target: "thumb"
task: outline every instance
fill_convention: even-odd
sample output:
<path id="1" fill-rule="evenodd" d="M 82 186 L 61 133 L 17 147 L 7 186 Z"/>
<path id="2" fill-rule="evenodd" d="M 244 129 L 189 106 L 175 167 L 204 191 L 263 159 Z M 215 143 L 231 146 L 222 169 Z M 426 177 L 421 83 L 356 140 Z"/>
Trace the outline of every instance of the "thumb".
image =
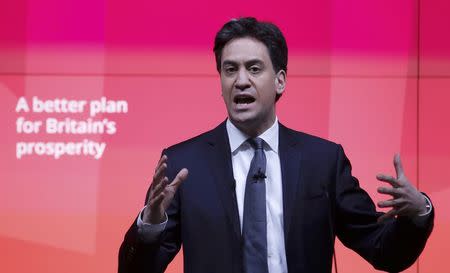
<path id="1" fill-rule="evenodd" d="M 179 187 L 182 182 L 187 179 L 188 175 L 188 169 L 184 168 L 181 170 L 180 170 L 174 179 L 170 184 L 169 186 L 173 187 L 175 191 L 178 187 Z"/>

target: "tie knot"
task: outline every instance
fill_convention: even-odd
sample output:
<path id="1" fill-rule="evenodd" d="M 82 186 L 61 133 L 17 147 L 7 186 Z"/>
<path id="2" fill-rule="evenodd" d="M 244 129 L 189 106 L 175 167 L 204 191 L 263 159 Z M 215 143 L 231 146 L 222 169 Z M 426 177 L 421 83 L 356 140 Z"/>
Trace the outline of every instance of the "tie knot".
<path id="1" fill-rule="evenodd" d="M 250 139 L 248 139 L 248 141 L 252 147 L 256 150 L 262 150 L 263 148 L 263 141 L 264 143 L 263 139 L 262 139 L 258 137 Z"/>

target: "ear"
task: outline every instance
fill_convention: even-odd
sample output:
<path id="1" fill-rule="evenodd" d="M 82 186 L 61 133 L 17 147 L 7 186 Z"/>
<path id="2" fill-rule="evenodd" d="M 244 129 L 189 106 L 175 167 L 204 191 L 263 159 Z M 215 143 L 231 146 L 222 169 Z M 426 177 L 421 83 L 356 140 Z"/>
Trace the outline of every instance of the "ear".
<path id="1" fill-rule="evenodd" d="M 286 72 L 283 70 L 279 70 L 276 75 L 275 82 L 276 92 L 279 96 L 280 95 L 284 92 L 286 85 Z"/>

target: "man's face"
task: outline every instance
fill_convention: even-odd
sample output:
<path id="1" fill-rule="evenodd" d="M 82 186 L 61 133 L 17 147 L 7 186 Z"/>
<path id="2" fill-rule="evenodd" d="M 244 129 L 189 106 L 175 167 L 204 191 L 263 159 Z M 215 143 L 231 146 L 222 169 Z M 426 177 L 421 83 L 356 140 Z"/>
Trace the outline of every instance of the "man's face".
<path id="1" fill-rule="evenodd" d="M 227 108 L 229 118 L 233 123 L 238 128 L 251 136 L 259 135 L 271 126 L 275 119 L 275 98 L 277 94 L 281 94 L 284 90 L 285 82 L 285 71 L 281 71 L 275 74 L 267 47 L 261 42 L 252 38 L 236 38 L 227 43 L 223 49 L 221 59 L 221 70 L 220 75 L 221 79 L 222 95 Z"/>

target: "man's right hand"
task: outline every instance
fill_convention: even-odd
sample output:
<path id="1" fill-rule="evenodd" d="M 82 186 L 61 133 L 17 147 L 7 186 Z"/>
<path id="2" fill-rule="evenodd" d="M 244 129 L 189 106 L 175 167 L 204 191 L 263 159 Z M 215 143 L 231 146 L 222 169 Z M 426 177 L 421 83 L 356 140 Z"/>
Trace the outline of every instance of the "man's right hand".
<path id="1" fill-rule="evenodd" d="M 178 172 L 178 173 L 171 183 L 166 175 L 167 165 L 167 161 L 168 159 L 166 155 L 163 155 L 159 161 L 154 174 L 152 183 L 150 189 L 149 196 L 147 202 L 146 207 L 143 212 L 143 222 L 153 224 L 159 224 L 165 221 L 165 213 L 168 207 L 174 196 L 176 191 L 180 185 L 188 176 L 188 170 L 184 168 Z"/>

